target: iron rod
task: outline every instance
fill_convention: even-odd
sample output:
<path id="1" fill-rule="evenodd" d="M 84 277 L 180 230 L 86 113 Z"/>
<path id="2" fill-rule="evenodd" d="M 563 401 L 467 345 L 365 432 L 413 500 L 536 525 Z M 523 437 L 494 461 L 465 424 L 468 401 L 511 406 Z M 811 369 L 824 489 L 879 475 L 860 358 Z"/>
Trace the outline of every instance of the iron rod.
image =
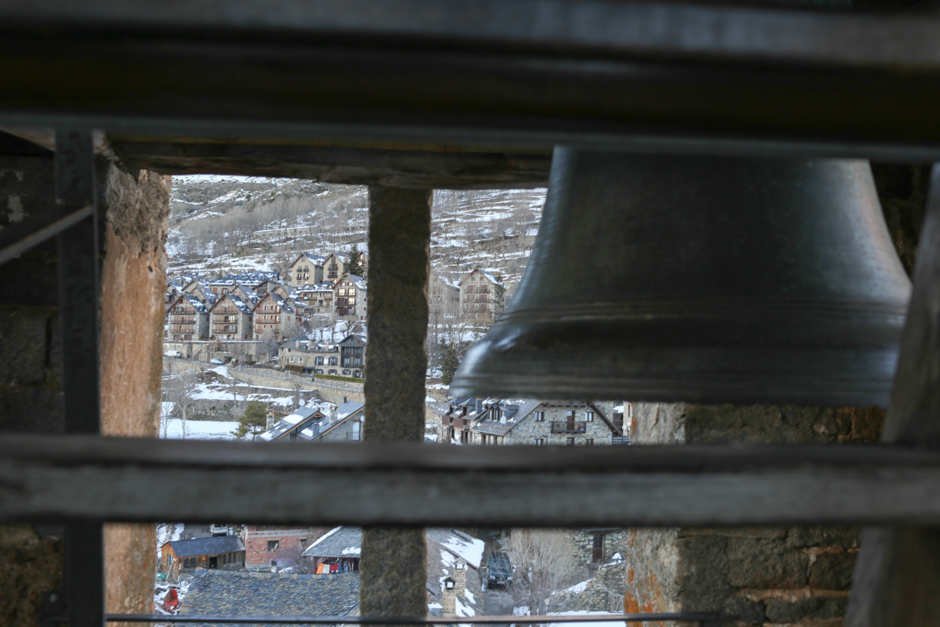
<path id="1" fill-rule="evenodd" d="M 87 206 L 56 221 L 15 243 L 0 250 L 0 265 L 13 259 L 92 215 L 94 211 L 93 207 Z"/>

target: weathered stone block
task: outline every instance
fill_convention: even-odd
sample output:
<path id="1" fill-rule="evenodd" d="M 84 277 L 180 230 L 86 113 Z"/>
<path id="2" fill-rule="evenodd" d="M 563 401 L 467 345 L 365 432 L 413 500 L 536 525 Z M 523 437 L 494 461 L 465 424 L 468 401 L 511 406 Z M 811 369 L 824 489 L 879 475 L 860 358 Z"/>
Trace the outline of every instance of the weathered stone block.
<path id="1" fill-rule="evenodd" d="M 38 538 L 29 525 L 0 525 L 0 601 L 0 624 L 10 627 L 25 627 L 38 625 L 42 593 L 56 590 L 60 585 L 62 574 L 62 540 L 56 537 Z"/>
<path id="2" fill-rule="evenodd" d="M 724 599 L 733 593 L 728 582 L 729 562 L 727 538 L 715 535 L 683 536 L 678 541 L 678 550 L 680 558 L 678 566 L 679 598 L 683 608 L 694 609 L 698 611 L 720 611 Z"/>
<path id="3" fill-rule="evenodd" d="M 809 585 L 815 588 L 834 590 L 848 590 L 851 586 L 854 566 L 857 553 L 840 552 L 819 554 L 810 569 L 809 580 Z"/>
<path id="4" fill-rule="evenodd" d="M 733 596 L 726 599 L 720 614 L 730 620 L 739 621 L 745 623 L 763 623 L 765 620 L 765 608 L 764 603 L 741 596 Z"/>
<path id="5" fill-rule="evenodd" d="M 835 527 L 801 526 L 790 528 L 787 537 L 787 546 L 792 547 L 832 546 L 857 549 L 861 530 L 859 527 Z"/>
<path id="6" fill-rule="evenodd" d="M 46 374 L 49 322 L 52 311 L 47 308 L 41 308 L 8 306 L 0 308 L 0 384 L 9 385 L 32 385 L 44 383 Z"/>
<path id="7" fill-rule="evenodd" d="M 814 597 L 792 601 L 775 599 L 768 599 L 766 603 L 766 615 L 769 622 L 774 623 L 797 623 L 805 619 L 835 619 L 843 616 L 848 602 L 848 596 L 839 597 Z"/>
<path id="8" fill-rule="evenodd" d="M 733 587 L 750 588 L 772 588 L 789 589 L 802 587 L 807 584 L 808 556 L 802 553 L 787 549 L 784 543 L 773 540 L 746 538 L 728 538 L 728 574 L 729 582 Z"/>
<path id="9" fill-rule="evenodd" d="M 8 387 L 0 386 L 0 430 L 11 432 L 23 432 L 56 434 L 64 432 L 63 397 L 61 390 L 42 387 Z"/>

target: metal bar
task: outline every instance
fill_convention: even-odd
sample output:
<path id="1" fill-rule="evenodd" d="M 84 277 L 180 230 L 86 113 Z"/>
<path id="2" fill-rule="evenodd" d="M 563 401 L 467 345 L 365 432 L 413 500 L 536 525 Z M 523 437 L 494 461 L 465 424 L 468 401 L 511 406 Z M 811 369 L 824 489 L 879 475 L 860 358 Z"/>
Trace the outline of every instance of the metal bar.
<path id="1" fill-rule="evenodd" d="M 612 621 L 637 622 L 671 621 L 692 622 L 718 619 L 718 614 L 687 612 L 674 613 L 608 614 L 557 616 L 547 615 L 525 616 L 495 616 L 451 617 L 422 616 L 418 617 L 360 616 L 316 616 L 180 615 L 146 614 L 108 614 L 105 619 L 109 622 L 153 622 L 176 623 L 285 624 L 369 624 L 392 625 L 422 624 L 427 625 L 450 625 L 455 623 L 475 625 L 559 623 L 606 622 Z"/>
<path id="2" fill-rule="evenodd" d="M 98 311 L 99 307 L 99 284 L 98 233 L 95 209 L 95 161 L 91 132 L 59 131 L 56 135 L 55 171 L 56 181 L 56 202 L 60 216 L 67 219 L 84 212 L 87 219 L 76 220 L 69 229 L 60 229 L 58 237 L 59 273 L 59 301 L 62 332 L 63 381 L 65 428 L 67 434 L 100 434 L 99 349 Z M 104 623 L 104 566 L 102 525 L 95 521 L 74 521 L 67 527 L 64 551 L 65 567 L 63 581 L 70 627 L 101 627 Z"/>
<path id="3" fill-rule="evenodd" d="M 93 214 L 94 210 L 90 205 L 52 223 L 29 236 L 15 243 L 0 250 L 0 265 L 1 265 L 55 236 Z"/>
<path id="4" fill-rule="evenodd" d="M 157 521 L 170 519 L 211 522 L 218 519 L 260 524 L 285 523 L 409 526 L 716 526 L 768 524 L 940 524 L 940 452 L 885 445 L 769 445 L 585 447 L 455 447 L 409 443 L 342 443 L 318 445 L 314 456 L 308 443 L 261 443 L 6 435 L 0 437 L 0 520 L 72 520 Z"/>

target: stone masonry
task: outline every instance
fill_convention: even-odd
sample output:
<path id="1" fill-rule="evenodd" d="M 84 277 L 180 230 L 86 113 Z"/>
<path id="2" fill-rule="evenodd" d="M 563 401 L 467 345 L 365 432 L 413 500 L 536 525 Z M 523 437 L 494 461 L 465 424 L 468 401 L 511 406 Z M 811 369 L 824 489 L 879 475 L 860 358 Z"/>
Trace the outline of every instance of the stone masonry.
<path id="1" fill-rule="evenodd" d="M 627 612 L 702 611 L 722 613 L 734 626 L 767 625 L 800 625 L 804 627 L 828 627 L 842 624 L 858 548 L 859 529 L 830 527 L 793 527 L 789 528 L 649 529 L 630 529 L 626 542 L 626 591 L 623 604 Z M 878 439 L 885 411 L 878 408 L 822 408 L 757 405 L 640 404 L 635 408 L 633 443 L 818 442 L 872 442 Z"/>

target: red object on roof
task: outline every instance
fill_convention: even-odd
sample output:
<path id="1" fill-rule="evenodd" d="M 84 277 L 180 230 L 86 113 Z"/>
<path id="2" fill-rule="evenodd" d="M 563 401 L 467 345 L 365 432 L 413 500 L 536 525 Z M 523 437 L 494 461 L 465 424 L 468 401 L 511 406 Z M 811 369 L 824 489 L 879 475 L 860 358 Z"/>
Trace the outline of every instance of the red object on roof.
<path id="1" fill-rule="evenodd" d="M 163 599 L 163 609 L 167 611 L 174 612 L 181 606 L 181 602 L 179 598 L 177 590 L 171 587 Z"/>

